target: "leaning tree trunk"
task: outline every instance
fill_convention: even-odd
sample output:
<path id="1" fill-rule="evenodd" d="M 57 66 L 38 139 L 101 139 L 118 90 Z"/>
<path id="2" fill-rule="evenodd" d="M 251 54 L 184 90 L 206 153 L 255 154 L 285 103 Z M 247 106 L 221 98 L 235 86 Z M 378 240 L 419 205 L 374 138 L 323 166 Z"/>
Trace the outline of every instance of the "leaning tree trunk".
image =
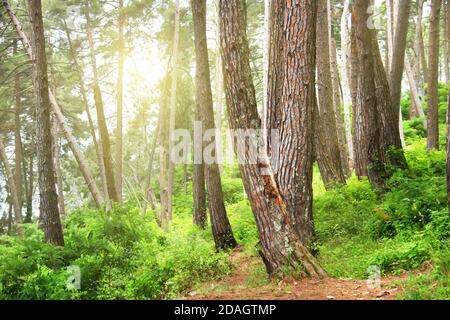
<path id="1" fill-rule="evenodd" d="M 191 0 L 194 27 L 196 59 L 196 90 L 197 108 L 201 110 L 202 120 L 205 130 L 213 130 L 215 128 L 212 93 L 209 66 L 206 30 L 206 0 Z M 208 202 L 212 231 L 217 249 L 224 249 L 233 248 L 237 246 L 227 215 L 225 207 L 217 156 L 218 151 L 215 149 L 214 154 L 210 154 L 211 159 L 201 159 L 204 163 L 206 187 L 208 195 Z M 202 149 L 207 147 L 209 143 L 214 144 L 214 148 L 217 147 L 214 136 L 211 142 L 205 142 L 204 146 L 201 145 L 197 146 Z"/>
<path id="2" fill-rule="evenodd" d="M 1 137 L 0 138 L 0 160 L 3 164 L 6 180 L 10 195 L 12 199 L 12 204 L 14 211 L 14 216 L 17 227 L 17 231 L 21 236 L 23 233 L 20 224 L 22 223 L 21 208 L 17 190 L 16 182 L 11 167 L 10 167 L 6 153 L 6 148 Z"/>
<path id="3" fill-rule="evenodd" d="M 439 149 L 439 130 L 438 107 L 439 102 L 438 91 L 439 57 L 439 19 L 441 3 L 441 0 L 431 0 L 430 28 L 429 35 L 429 70 L 427 83 L 428 85 L 428 127 L 427 150 Z"/>
<path id="4" fill-rule="evenodd" d="M 97 160 L 99 168 L 102 184 L 103 192 L 107 210 L 111 209 L 111 204 L 109 199 L 105 169 L 101 144 L 101 141 L 97 140 L 97 137 L 94 124 L 90 110 L 87 95 L 86 89 L 84 83 L 82 71 L 78 59 L 75 49 L 73 45 L 71 35 L 69 30 L 65 21 L 63 21 L 64 26 L 64 30 L 66 34 L 67 39 L 70 53 L 73 61 L 74 67 L 78 77 L 80 89 L 81 96 L 87 117 L 90 131 L 93 140 L 94 148 L 96 152 Z"/>
<path id="5" fill-rule="evenodd" d="M 53 158 L 51 146 L 52 142 L 50 113 L 51 111 L 47 70 L 47 63 L 45 47 L 44 27 L 42 17 L 41 0 L 28 0 L 28 7 L 32 33 L 32 44 L 34 55 L 33 80 L 36 110 L 36 140 L 38 163 L 38 176 L 40 195 L 40 223 L 43 229 L 46 240 L 52 244 L 62 246 L 64 245 L 64 240 L 58 205 L 58 199 L 55 186 L 55 175 L 53 165 Z"/>
<path id="6" fill-rule="evenodd" d="M 94 45 L 89 7 L 89 3 L 87 0 L 85 3 L 86 33 L 87 32 L 89 52 L 93 75 L 93 86 L 94 98 L 97 114 L 97 118 L 102 149 L 103 155 L 103 159 L 107 183 L 108 194 L 111 200 L 115 202 L 120 202 L 120 198 L 117 191 L 112 156 L 110 138 L 106 122 L 102 94 L 100 88 L 96 58 Z"/>
<path id="7" fill-rule="evenodd" d="M 292 268 L 299 264 L 303 266 L 306 273 L 311 276 L 322 277 L 326 275 L 318 262 L 302 244 L 299 235 L 293 227 L 294 221 L 288 211 L 274 178 L 269 159 L 264 148 L 257 164 L 248 161 L 252 156 L 253 147 L 241 142 L 245 146 L 239 156 L 248 162 L 241 161 L 239 166 L 245 187 L 255 218 L 260 240 L 260 253 L 269 273 L 277 273 L 284 267 Z M 245 1 L 237 0 L 220 0 L 221 47 L 224 64 L 225 86 L 230 126 L 232 129 L 259 130 L 262 126 L 258 115 L 257 106 L 249 59 L 249 47 L 246 35 L 246 8 Z M 295 176 L 307 176 L 303 190 L 297 190 L 306 201 L 298 206 L 309 216 L 311 214 L 310 181 L 312 161 L 312 126 L 311 122 L 312 112 L 312 105 L 302 113 L 304 126 L 297 126 L 298 130 L 302 131 L 305 145 L 308 149 L 301 149 L 297 168 L 306 170 Z M 310 13 L 308 9 L 315 7 L 308 1 L 301 1 L 309 5 L 303 7 L 302 14 L 309 18 L 311 14 L 315 19 L 315 9 Z M 314 53 L 314 26 L 304 22 L 312 30 L 312 34 L 308 33 L 308 39 L 312 42 L 311 49 Z M 297 4 L 292 4 L 292 12 L 298 14 L 302 7 Z M 281 7 L 285 1 L 273 1 L 274 7 Z M 260 140 L 252 141 L 261 147 L 266 144 Z M 290 74 L 294 78 L 297 73 L 293 70 Z M 291 150 L 298 151 L 297 147 Z M 314 92 L 310 87 L 309 92 Z M 238 140 L 243 138 L 238 136 Z"/>

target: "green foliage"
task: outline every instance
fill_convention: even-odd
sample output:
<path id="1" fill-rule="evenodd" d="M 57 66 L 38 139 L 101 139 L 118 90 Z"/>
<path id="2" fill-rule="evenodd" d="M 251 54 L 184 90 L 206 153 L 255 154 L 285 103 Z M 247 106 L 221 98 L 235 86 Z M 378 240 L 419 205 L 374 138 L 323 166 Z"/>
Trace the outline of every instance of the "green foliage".
<path id="1" fill-rule="evenodd" d="M 218 276 L 228 272 L 229 268 L 225 258 L 227 253 L 215 253 L 214 245 L 208 232 L 198 230 L 184 219 L 184 224 L 174 220 L 176 227 L 166 233 L 157 227 L 152 215 L 142 215 L 139 209 L 125 206 L 115 206 L 111 212 L 82 209 L 70 214 L 65 222 L 65 231 L 66 247 L 59 248 L 44 244 L 42 233 L 34 226 L 27 226 L 25 238 L 2 237 L 0 248 L 0 299 L 146 299 L 173 298 L 199 281 Z M 81 271 L 81 291 L 66 288 L 66 283 L 69 275 L 67 267 L 72 265 L 78 266 Z"/>
<path id="2" fill-rule="evenodd" d="M 425 126 L 424 128 L 424 123 L 425 119 L 421 118 L 415 118 L 413 119 L 404 121 L 403 124 L 404 133 L 405 139 L 407 145 L 410 145 L 416 141 L 423 138 L 426 138 L 427 132 Z"/>

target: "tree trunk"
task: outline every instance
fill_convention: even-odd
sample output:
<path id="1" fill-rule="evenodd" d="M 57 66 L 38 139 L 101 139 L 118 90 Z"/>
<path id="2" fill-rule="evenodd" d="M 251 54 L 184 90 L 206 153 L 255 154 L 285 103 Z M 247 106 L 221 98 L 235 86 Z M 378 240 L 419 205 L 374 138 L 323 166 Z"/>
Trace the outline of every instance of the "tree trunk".
<path id="1" fill-rule="evenodd" d="M 32 31 L 32 43 L 34 55 L 33 81 L 36 109 L 36 118 L 37 126 L 36 141 L 38 161 L 38 175 L 40 194 L 40 223 L 44 231 L 45 237 L 48 242 L 55 245 L 64 246 L 64 241 L 62 227 L 59 212 L 57 195 L 55 185 L 55 175 L 53 165 L 53 157 L 51 148 L 52 142 L 50 113 L 51 111 L 47 70 L 47 62 L 45 50 L 45 41 L 42 17 L 41 0 L 28 0 L 29 15 Z"/>
<path id="2" fill-rule="evenodd" d="M 120 202 L 122 202 L 122 187 L 123 153 L 123 85 L 124 63 L 125 46 L 124 37 L 124 26 L 125 22 L 124 13 L 123 0 L 118 0 L 119 6 L 118 5 L 119 15 L 119 28 L 118 35 L 119 33 L 118 46 L 118 69 L 117 92 L 117 117 L 116 140 L 115 174 L 116 174 L 115 180 L 118 197 Z"/>
<path id="3" fill-rule="evenodd" d="M 333 95 L 333 107 L 335 115 L 337 132 L 338 144 L 340 147 L 341 165 L 345 176 L 347 177 L 350 175 L 350 171 L 348 149 L 347 143 L 345 137 L 345 132 L 343 128 L 343 122 L 341 110 L 341 96 L 339 78 L 339 71 L 337 63 L 336 43 L 333 35 L 332 16 L 332 8 L 331 1 L 327 0 L 327 16 L 328 20 L 329 42 L 329 47 L 330 51 L 329 53 L 331 77 L 332 81 Z"/>
<path id="4" fill-rule="evenodd" d="M 303 266 L 306 274 L 316 277 L 322 277 L 326 275 L 316 260 L 302 244 L 296 231 L 292 226 L 295 224 L 278 189 L 266 151 L 262 148 L 262 155 L 259 159 L 258 164 L 240 162 L 239 168 L 243 178 L 244 186 L 254 213 L 260 239 L 260 253 L 269 273 L 278 273 L 283 267 L 294 268 L 299 264 Z M 246 35 L 246 8 L 245 1 L 237 0 L 220 0 L 221 49 L 224 63 L 225 87 L 230 125 L 232 129 L 241 129 L 260 130 L 261 123 L 258 113 L 254 87 L 252 79 L 249 56 L 249 47 Z M 312 213 L 311 199 L 312 139 L 312 106 L 304 104 L 303 108 L 301 125 L 295 126 L 297 138 L 303 138 L 304 147 L 300 151 L 291 144 L 287 144 L 292 150 L 301 152 L 298 163 L 291 163 L 291 168 L 300 168 L 299 174 L 292 175 L 306 182 L 296 193 L 304 200 L 297 209 L 310 217 Z M 310 49 L 314 52 L 315 26 L 315 6 L 309 1 L 301 1 L 305 6 L 291 3 L 290 12 L 285 15 L 290 16 L 299 23 L 299 14 L 307 18 L 301 23 L 308 28 L 307 37 Z M 278 8 L 286 4 L 283 0 L 273 2 L 272 13 L 276 13 Z M 251 150 L 245 147 L 241 156 L 249 160 Z M 293 70 L 288 74 L 295 79 L 300 73 Z M 314 90 L 312 84 L 308 91 L 308 96 L 313 98 Z M 310 73 L 314 74 L 314 65 L 308 67 Z M 294 24 L 290 27 L 297 30 L 298 25 Z M 294 86 L 298 90 L 303 90 L 302 86 Z M 259 140 L 257 144 L 262 146 L 266 145 Z M 315 55 L 310 55 L 309 59 L 315 60 Z M 296 59 L 302 53 L 297 50 Z M 301 226 L 306 229 L 308 225 Z M 293 44 L 292 48 L 298 48 Z"/>
<path id="5" fill-rule="evenodd" d="M 206 0 L 191 0 L 191 4 L 193 15 L 195 41 L 196 71 L 196 91 L 197 107 L 200 111 L 202 122 L 206 130 L 210 130 L 215 129 L 215 126 L 209 64 L 206 31 Z M 212 159 L 201 161 L 206 161 L 204 165 L 206 186 L 208 197 L 208 202 L 212 231 L 217 249 L 224 249 L 233 248 L 237 246 L 227 215 L 225 207 L 217 156 L 217 149 L 210 155 Z M 214 136 L 212 141 L 205 142 L 203 147 L 207 147 L 209 143 L 216 145 Z"/>
<path id="6" fill-rule="evenodd" d="M 424 120 L 424 126 L 426 129 L 426 123 L 424 111 L 422 107 L 422 105 L 418 88 L 417 89 L 417 84 L 415 80 L 413 68 L 412 69 L 411 63 L 408 57 L 407 56 L 405 63 L 405 67 L 411 94 L 412 102 L 412 106 L 416 109 L 414 113 L 415 114 L 419 117 L 422 117 Z"/>
<path id="7" fill-rule="evenodd" d="M 99 84 L 94 44 L 92 33 L 91 21 L 88 1 L 86 1 L 85 6 L 86 30 L 88 38 L 89 49 L 93 75 L 93 86 L 94 98 L 97 114 L 97 119 L 98 123 L 104 163 L 107 184 L 108 194 L 111 200 L 115 202 L 120 202 L 120 198 L 116 186 L 111 149 L 110 138 L 106 122 L 103 103 L 103 100 Z"/>
<path id="8" fill-rule="evenodd" d="M 34 184 L 34 178 L 33 161 L 34 163 L 33 155 L 31 155 L 29 161 L 28 182 L 28 192 L 26 202 L 27 207 L 26 210 L 26 214 L 24 222 L 29 223 L 33 222 L 32 221 L 33 202 Z"/>
<path id="9" fill-rule="evenodd" d="M 318 163 L 324 184 L 328 187 L 337 184 L 341 184 L 345 183 L 345 175 L 341 161 L 341 151 L 338 139 L 338 135 L 333 100 L 333 91 L 330 58 L 329 31 L 327 0 L 317 0 L 318 7 L 317 22 L 317 47 L 321 50 L 316 50 L 317 54 L 317 68 L 318 74 L 317 78 L 318 96 L 318 106 L 315 116 L 315 150 Z"/>
<path id="10" fill-rule="evenodd" d="M 20 118 L 22 110 L 21 95 L 21 83 L 20 74 L 21 73 L 17 72 L 14 79 L 15 93 L 14 115 L 15 121 L 14 129 L 15 153 L 15 183 L 17 195 L 19 201 L 19 205 L 20 211 L 22 211 L 23 201 L 23 169 L 22 167 L 24 159 L 23 158 L 23 147 L 21 135 L 21 120 Z M 14 43 L 13 48 L 14 55 L 17 54 L 17 39 Z"/>
<path id="11" fill-rule="evenodd" d="M 428 131 L 427 148 L 429 151 L 434 149 L 439 150 L 439 135 L 438 102 L 438 95 L 439 51 L 439 22 L 440 8 L 441 0 L 431 0 L 430 28 L 429 35 L 429 70 L 427 83 L 428 85 Z"/>
<path id="12" fill-rule="evenodd" d="M 350 107 L 352 103 L 355 90 L 354 86 L 351 83 L 352 75 L 350 69 L 350 63 L 351 43 L 349 26 L 350 10 L 350 0 L 345 0 L 344 7 L 341 19 L 341 45 L 342 55 L 341 64 L 342 68 L 341 72 L 342 76 L 343 105 L 344 111 L 344 119 L 346 139 L 348 146 L 348 150 L 350 162 L 350 166 L 353 167 L 354 157 L 354 153 L 353 140 L 351 126 Z"/>
<path id="13" fill-rule="evenodd" d="M 387 74 L 390 74 L 390 69 L 392 64 L 393 58 L 394 52 L 393 54 L 394 48 L 394 41 L 395 33 L 394 35 L 395 25 L 395 15 L 394 0 L 386 0 L 386 19 L 387 27 L 386 31 L 387 33 L 387 52 L 388 58 L 387 62 L 388 62 L 385 68 Z"/>
<path id="14" fill-rule="evenodd" d="M 173 53 L 172 55 L 173 61 L 172 78 L 169 108 L 170 112 L 169 117 L 169 166 L 167 186 L 167 208 L 165 221 L 168 225 L 172 220 L 172 202 L 175 171 L 175 164 L 171 159 L 174 146 L 174 139 L 173 135 L 175 131 L 176 125 L 177 94 L 178 63 L 179 32 L 180 26 L 180 5 L 179 0 L 176 0 L 175 5 L 175 17 L 173 45 Z"/>
<path id="15" fill-rule="evenodd" d="M 357 176 L 368 176 L 370 181 L 376 186 L 381 188 L 385 187 L 386 174 L 381 143 L 381 130 L 379 117 L 383 116 L 378 113 L 376 88 L 375 79 L 376 75 L 375 68 L 375 60 L 373 55 L 374 43 L 374 31 L 368 29 L 367 24 L 369 17 L 367 10 L 369 6 L 370 0 L 361 0 L 354 3 L 352 9 L 352 56 L 358 57 L 358 64 L 352 67 L 357 75 L 357 93 L 356 104 L 354 108 L 353 123 L 355 154 L 355 167 Z"/>
<path id="16" fill-rule="evenodd" d="M 60 216 L 62 220 L 65 216 L 65 208 L 64 191 L 62 174 L 60 158 L 61 154 L 60 153 L 60 146 L 58 130 L 58 123 L 56 118 L 52 116 L 52 129 L 53 143 L 52 148 L 53 146 L 54 167 L 55 171 L 55 177 L 57 185 L 58 203 Z"/>
<path id="17" fill-rule="evenodd" d="M 202 111 L 198 103 L 197 103 L 195 111 L 195 120 L 196 122 L 194 132 L 194 153 L 193 176 L 193 195 L 194 205 L 193 220 L 194 224 L 202 229 L 206 229 L 207 223 L 206 201 L 205 184 L 205 171 L 204 164 L 202 160 L 203 156 L 203 126 L 196 125 L 201 123 L 202 117 L 201 113 Z M 195 154 L 196 151 L 199 154 Z"/>
<path id="18" fill-rule="evenodd" d="M 1 137 L 0 138 L 0 160 L 3 164 L 7 184 L 11 198 L 11 202 L 14 209 L 14 214 L 15 222 L 17 226 L 17 231 L 19 235 L 23 235 L 23 231 L 20 225 L 22 222 L 21 209 L 20 202 L 18 196 L 17 188 L 15 178 L 11 168 L 9 164 L 8 159 L 6 153 L 6 148 Z"/>
<path id="19" fill-rule="evenodd" d="M 396 1 L 398 8 L 395 14 L 395 30 L 392 49 L 392 58 L 389 70 L 389 79 L 388 77 L 392 105 L 393 109 L 399 114 L 398 120 L 400 133 L 400 137 L 403 138 L 403 124 L 400 117 L 401 115 L 400 107 L 402 83 L 404 70 L 406 45 L 409 23 L 409 18 L 411 7 L 411 0 L 398 0 Z"/>
<path id="20" fill-rule="evenodd" d="M 102 183 L 104 199 L 106 203 L 107 210 L 110 210 L 111 205 L 108 193 L 106 177 L 105 169 L 102 152 L 101 141 L 98 141 L 93 120 L 91 114 L 87 97 L 86 89 L 84 83 L 83 76 L 76 52 L 73 46 L 70 32 L 67 26 L 65 21 L 63 21 L 64 25 L 64 31 L 65 31 L 69 47 L 69 49 L 73 62 L 78 78 L 80 87 L 80 91 L 83 103 L 88 120 L 89 127 L 93 141 L 94 147 L 96 152 Z"/>

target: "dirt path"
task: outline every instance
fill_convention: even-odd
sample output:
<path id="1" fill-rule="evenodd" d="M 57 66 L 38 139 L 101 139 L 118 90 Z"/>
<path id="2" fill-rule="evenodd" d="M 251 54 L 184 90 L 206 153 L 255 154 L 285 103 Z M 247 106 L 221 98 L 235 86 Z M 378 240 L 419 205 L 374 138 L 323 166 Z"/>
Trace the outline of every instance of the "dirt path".
<path id="1" fill-rule="evenodd" d="M 398 276 L 393 276 L 381 279 L 381 288 L 374 289 L 370 289 L 365 280 L 340 279 L 329 278 L 321 280 L 308 279 L 294 280 L 284 280 L 280 282 L 270 281 L 264 281 L 264 272 L 262 263 L 258 257 L 251 256 L 247 256 L 237 249 L 230 257 L 233 268 L 232 273 L 221 280 L 202 284 L 197 288 L 189 293 L 185 299 L 190 300 L 304 300 L 394 300 L 399 293 L 401 293 L 402 289 L 394 286 L 393 281 L 397 282 L 405 278 L 408 275 Z"/>

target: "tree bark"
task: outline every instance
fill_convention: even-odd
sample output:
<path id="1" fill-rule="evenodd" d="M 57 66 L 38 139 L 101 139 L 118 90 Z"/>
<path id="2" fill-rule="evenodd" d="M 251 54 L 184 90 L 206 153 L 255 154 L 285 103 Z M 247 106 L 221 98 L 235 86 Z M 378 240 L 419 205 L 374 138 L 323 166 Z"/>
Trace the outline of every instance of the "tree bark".
<path id="1" fill-rule="evenodd" d="M 206 31 L 206 0 L 191 0 L 194 27 L 196 60 L 196 92 L 197 106 L 202 116 L 202 122 L 206 130 L 215 129 L 215 126 L 209 64 Z M 225 207 L 217 155 L 217 150 L 215 150 L 211 160 L 204 163 L 206 187 L 208 195 L 208 202 L 212 232 L 217 249 L 227 249 L 236 247 L 237 243 L 233 235 L 232 229 L 228 219 Z M 212 141 L 204 141 L 204 145 L 202 149 L 210 143 L 217 147 L 214 136 Z"/>
<path id="2" fill-rule="evenodd" d="M 269 273 L 278 273 L 283 267 L 293 268 L 300 263 L 303 267 L 304 273 L 316 277 L 326 277 L 325 271 L 320 267 L 317 261 L 302 244 L 296 230 L 292 227 L 295 223 L 288 211 L 275 181 L 270 162 L 264 148 L 257 164 L 241 162 L 239 166 L 245 189 L 250 201 L 258 229 L 260 241 L 260 253 Z M 261 128 L 261 121 L 258 114 L 254 87 L 252 79 L 249 56 L 249 47 L 246 34 L 246 8 L 245 1 L 235 0 L 220 0 L 221 47 L 224 64 L 225 87 L 229 122 L 232 129 L 249 129 L 257 130 Z M 298 166 L 293 163 L 292 167 L 301 168 L 299 174 L 307 182 L 297 193 L 307 201 L 301 204 L 301 209 L 308 217 L 312 214 L 310 202 L 312 156 L 312 104 L 302 114 L 302 125 L 296 126 L 296 130 L 302 131 L 306 148 L 302 149 Z M 309 46 L 314 53 L 315 25 L 309 22 L 315 22 L 315 7 L 311 1 L 301 1 L 305 6 L 292 3 L 291 13 L 295 13 L 296 19 L 300 14 L 312 19 L 303 22 L 308 28 L 308 42 L 313 42 Z M 245 147 L 240 156 L 248 159 L 252 151 Z M 273 2 L 273 10 L 286 4 L 284 0 Z M 297 70 L 292 70 L 290 76 L 294 78 L 298 75 Z M 308 90 L 309 95 L 313 95 L 314 90 L 312 84 Z M 258 140 L 257 145 L 265 146 L 264 142 Z M 314 75 L 314 65 L 308 68 Z M 315 56 L 311 54 L 310 59 L 314 60 Z M 295 55 L 301 55 L 298 49 Z M 301 86 L 295 86 L 298 90 Z M 294 23 L 293 28 L 297 27 Z"/>
<path id="3" fill-rule="evenodd" d="M 34 55 L 33 81 L 36 109 L 36 118 L 37 126 L 36 141 L 38 161 L 38 175 L 40 194 L 40 223 L 44 231 L 46 241 L 52 244 L 60 246 L 64 246 L 64 240 L 58 205 L 57 195 L 55 185 L 55 175 L 53 165 L 53 157 L 51 148 L 52 142 L 50 113 L 51 111 L 47 70 L 47 62 L 45 50 L 45 42 L 42 17 L 41 0 L 28 0 L 28 6 L 30 22 L 32 27 L 32 44 Z"/>
<path id="4" fill-rule="evenodd" d="M 92 35 L 92 30 L 89 6 L 89 2 L 86 0 L 85 5 L 86 30 L 88 38 L 89 50 L 93 74 L 93 86 L 94 98 L 97 114 L 97 119 L 98 123 L 104 163 L 107 184 L 108 194 L 111 200 L 115 202 L 120 202 L 120 198 L 117 191 L 111 150 L 110 138 L 106 122 L 102 94 L 100 88 L 97 70 L 97 65 L 95 53 L 94 43 Z"/>
<path id="5" fill-rule="evenodd" d="M 60 155 L 61 157 L 60 150 L 60 146 L 58 130 L 58 124 L 57 120 L 53 115 L 52 120 L 52 126 L 53 146 L 53 150 L 54 164 L 56 184 L 57 188 L 58 199 L 59 213 L 62 220 L 65 216 L 66 212 L 65 211 L 65 202 L 63 180 L 61 166 Z"/>
<path id="6" fill-rule="evenodd" d="M 439 135 L 438 102 L 438 85 L 439 63 L 439 18 L 440 14 L 441 0 L 431 0 L 431 6 L 429 38 L 429 70 L 427 83 L 428 85 L 428 129 L 427 148 L 429 151 L 434 149 L 439 150 Z"/>

